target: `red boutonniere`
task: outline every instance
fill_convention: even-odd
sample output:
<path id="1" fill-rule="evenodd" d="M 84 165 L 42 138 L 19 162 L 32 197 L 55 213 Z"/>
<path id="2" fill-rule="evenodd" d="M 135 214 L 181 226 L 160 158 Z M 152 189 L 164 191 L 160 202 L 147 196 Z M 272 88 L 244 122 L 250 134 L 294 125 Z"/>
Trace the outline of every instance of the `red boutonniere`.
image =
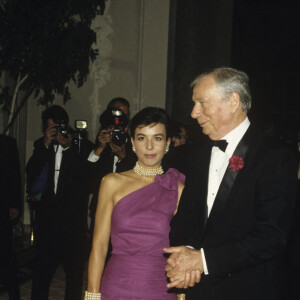
<path id="1" fill-rule="evenodd" d="M 244 166 L 244 162 L 242 157 L 238 156 L 232 156 L 229 160 L 229 168 L 230 168 L 235 172 L 243 168 Z"/>

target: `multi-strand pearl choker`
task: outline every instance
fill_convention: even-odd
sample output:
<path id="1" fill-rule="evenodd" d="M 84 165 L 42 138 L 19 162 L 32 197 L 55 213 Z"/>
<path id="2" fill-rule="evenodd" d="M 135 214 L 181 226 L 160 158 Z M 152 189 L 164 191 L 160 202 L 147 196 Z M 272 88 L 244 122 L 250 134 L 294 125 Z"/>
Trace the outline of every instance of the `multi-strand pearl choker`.
<path id="1" fill-rule="evenodd" d="M 151 177 L 161 174 L 165 173 L 164 172 L 161 166 L 158 168 L 145 168 L 141 166 L 140 166 L 138 162 L 136 162 L 136 164 L 134 168 L 133 169 L 137 174 L 142 176 Z"/>

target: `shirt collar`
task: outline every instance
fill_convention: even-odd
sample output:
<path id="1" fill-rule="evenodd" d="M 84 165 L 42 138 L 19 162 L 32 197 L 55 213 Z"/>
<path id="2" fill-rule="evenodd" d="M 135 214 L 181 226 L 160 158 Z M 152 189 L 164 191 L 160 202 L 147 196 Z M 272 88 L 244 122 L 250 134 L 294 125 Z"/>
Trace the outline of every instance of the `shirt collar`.
<path id="1" fill-rule="evenodd" d="M 223 139 L 225 139 L 228 143 L 228 145 L 226 149 L 226 153 L 230 156 L 232 155 L 236 147 L 244 135 L 250 125 L 250 122 L 247 116 L 244 121 L 222 138 Z"/>

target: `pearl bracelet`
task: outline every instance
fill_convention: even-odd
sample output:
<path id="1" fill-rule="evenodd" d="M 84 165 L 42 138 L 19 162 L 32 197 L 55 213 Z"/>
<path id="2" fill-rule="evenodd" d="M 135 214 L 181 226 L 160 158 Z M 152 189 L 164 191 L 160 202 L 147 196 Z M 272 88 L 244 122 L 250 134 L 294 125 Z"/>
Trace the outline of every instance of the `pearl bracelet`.
<path id="1" fill-rule="evenodd" d="M 86 291 L 85 294 L 85 298 L 83 299 L 88 300 L 101 300 L 101 293 L 95 293 Z"/>

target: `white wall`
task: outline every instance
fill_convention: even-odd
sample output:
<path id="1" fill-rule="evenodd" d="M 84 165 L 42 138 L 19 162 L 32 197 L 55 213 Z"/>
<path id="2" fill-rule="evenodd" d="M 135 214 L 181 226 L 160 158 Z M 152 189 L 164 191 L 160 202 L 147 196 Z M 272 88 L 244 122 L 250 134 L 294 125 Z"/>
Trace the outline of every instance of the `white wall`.
<path id="1" fill-rule="evenodd" d="M 104 111 L 107 104 L 112 98 L 120 96 L 128 99 L 131 105 L 131 115 L 135 114 L 140 109 L 147 106 L 154 106 L 165 107 L 167 63 L 169 12 L 170 0 L 134 0 L 118 1 L 106 0 L 107 6 L 104 16 L 97 17 L 92 26 L 97 32 L 97 47 L 99 51 L 99 58 L 92 64 L 90 75 L 83 87 L 79 88 L 70 83 L 70 91 L 73 98 L 64 106 L 60 96 L 54 102 L 65 107 L 70 116 L 71 124 L 77 119 L 84 119 L 88 120 L 89 139 L 93 141 L 98 129 L 98 120 L 100 113 Z M 27 126 L 26 159 L 27 162 L 32 153 L 34 140 L 41 136 L 41 113 L 44 107 L 38 106 L 33 100 L 28 103 Z M 27 217 L 24 222 L 28 221 Z"/>
<path id="2" fill-rule="evenodd" d="M 87 119 L 89 123 L 89 130 L 91 137 L 94 137 L 98 128 L 98 117 L 112 98 L 119 96 L 126 98 L 131 104 L 132 115 L 142 108 L 149 105 L 165 107 L 166 83 L 169 12 L 169 0 L 136 0 L 116 1 L 108 0 L 105 15 L 99 16 L 92 26 L 97 29 L 99 57 L 92 65 L 90 75 L 83 87 L 78 88 L 71 83 L 70 88 L 72 99 L 64 106 L 68 112 L 72 123 L 76 119 Z M 28 109 L 28 142 L 30 143 L 40 135 L 40 113 L 45 108 L 39 107 L 31 100 Z M 63 105 L 62 98 L 58 96 L 54 103 Z"/>

